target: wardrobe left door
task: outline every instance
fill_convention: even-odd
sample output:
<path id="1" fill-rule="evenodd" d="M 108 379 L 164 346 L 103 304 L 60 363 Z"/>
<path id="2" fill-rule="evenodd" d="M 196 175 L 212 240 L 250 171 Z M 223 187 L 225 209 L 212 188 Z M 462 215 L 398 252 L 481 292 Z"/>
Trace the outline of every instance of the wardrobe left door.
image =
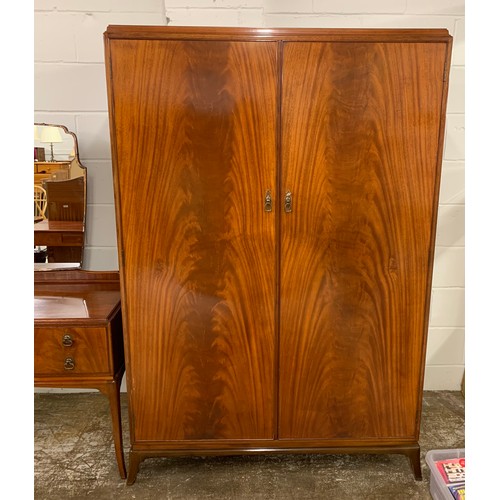
<path id="1" fill-rule="evenodd" d="M 276 290 L 275 210 L 272 206 L 276 191 L 277 50 L 276 42 L 257 42 L 109 39 L 107 56 L 114 177 L 127 358 L 128 383 L 132 428 L 132 444 L 142 442 L 260 439 L 273 439 L 275 426 L 275 312 Z"/>

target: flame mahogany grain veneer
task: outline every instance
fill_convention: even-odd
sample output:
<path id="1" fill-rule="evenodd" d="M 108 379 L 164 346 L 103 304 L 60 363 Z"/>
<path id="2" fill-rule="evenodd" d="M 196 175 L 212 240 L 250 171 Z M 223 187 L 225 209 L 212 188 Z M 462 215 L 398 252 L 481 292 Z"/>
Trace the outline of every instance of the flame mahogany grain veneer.
<path id="1" fill-rule="evenodd" d="M 78 270 L 69 271 L 35 272 L 34 293 L 34 382 L 36 387 L 79 388 L 95 388 L 107 396 L 110 406 L 115 453 L 120 476 L 126 479 L 126 469 L 123 450 L 120 399 L 120 385 L 125 369 L 121 310 L 120 287 L 118 272 L 97 272 Z"/>
<path id="2" fill-rule="evenodd" d="M 447 30 L 238 29 L 225 28 L 109 26 L 105 34 L 105 45 L 128 389 L 130 399 L 131 445 L 128 484 L 133 483 L 143 458 L 172 455 L 246 454 L 280 452 L 333 453 L 402 453 L 409 457 L 416 478 L 421 478 L 419 436 L 424 367 L 451 43 Z"/>

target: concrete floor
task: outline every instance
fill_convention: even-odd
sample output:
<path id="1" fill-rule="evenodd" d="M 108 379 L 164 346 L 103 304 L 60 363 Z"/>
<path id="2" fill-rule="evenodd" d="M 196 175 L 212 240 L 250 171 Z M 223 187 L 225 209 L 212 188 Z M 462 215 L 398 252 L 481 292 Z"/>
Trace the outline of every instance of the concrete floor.
<path id="1" fill-rule="evenodd" d="M 115 460 L 107 398 L 98 393 L 35 394 L 35 427 L 34 498 L 55 500 L 72 498 L 169 500 L 178 499 L 256 500 L 357 499 L 430 499 L 429 486 L 429 471 L 425 462 L 425 454 L 430 449 L 464 448 L 464 398 L 460 392 L 434 391 L 424 393 L 421 438 L 423 481 L 415 482 L 406 457 L 395 455 L 286 455 L 270 456 L 148 459 L 142 462 L 135 485 L 128 486 L 120 478 Z M 129 449 L 127 399 L 124 393 L 122 399 L 125 451 Z"/>

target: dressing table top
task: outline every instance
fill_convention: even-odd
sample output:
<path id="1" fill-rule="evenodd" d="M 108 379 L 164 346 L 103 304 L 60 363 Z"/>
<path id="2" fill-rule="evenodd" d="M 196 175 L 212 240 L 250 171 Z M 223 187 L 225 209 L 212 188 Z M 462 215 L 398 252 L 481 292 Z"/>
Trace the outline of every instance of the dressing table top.
<path id="1" fill-rule="evenodd" d="M 54 292 L 45 291 L 39 292 L 35 291 L 34 298 L 34 313 L 35 323 L 41 324 L 56 319 L 60 323 L 66 320 L 84 319 L 87 322 L 97 323 L 107 321 L 113 314 L 120 304 L 120 291 L 101 291 L 89 290 L 87 291 L 52 291 Z"/>
<path id="2" fill-rule="evenodd" d="M 34 317 L 35 325 L 41 326 L 55 323 L 59 324 L 81 322 L 87 325 L 102 325 L 110 320 L 120 308 L 120 290 L 119 273 L 115 271 L 95 271 L 69 270 L 67 271 L 38 271 L 34 273 Z"/>

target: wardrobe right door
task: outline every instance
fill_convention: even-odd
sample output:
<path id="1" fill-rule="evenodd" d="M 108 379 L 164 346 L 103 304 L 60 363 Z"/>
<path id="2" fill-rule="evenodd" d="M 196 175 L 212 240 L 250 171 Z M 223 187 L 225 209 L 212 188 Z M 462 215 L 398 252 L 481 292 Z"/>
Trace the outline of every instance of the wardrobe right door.
<path id="1" fill-rule="evenodd" d="M 282 93 L 282 164 L 281 185 L 282 195 L 280 281 L 280 330 L 279 439 L 371 440 L 371 438 L 412 439 L 418 438 L 440 166 L 440 141 L 443 116 L 442 103 L 446 93 L 444 79 L 447 50 L 446 43 L 314 42 L 284 43 Z"/>

